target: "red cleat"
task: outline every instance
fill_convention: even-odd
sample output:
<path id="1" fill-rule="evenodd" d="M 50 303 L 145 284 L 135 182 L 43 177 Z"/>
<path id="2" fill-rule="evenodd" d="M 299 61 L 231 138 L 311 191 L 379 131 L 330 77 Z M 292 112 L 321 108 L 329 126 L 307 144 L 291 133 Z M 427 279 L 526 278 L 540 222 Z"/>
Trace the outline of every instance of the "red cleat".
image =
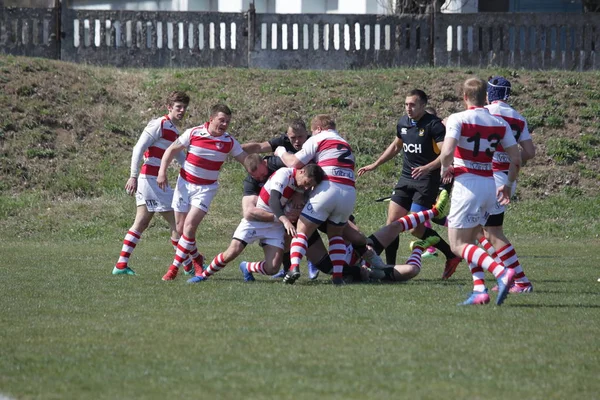
<path id="1" fill-rule="evenodd" d="M 171 266 L 167 272 L 162 278 L 163 281 L 171 281 L 175 279 L 178 273 L 178 268 Z"/>
<path id="2" fill-rule="evenodd" d="M 204 261 L 204 257 L 203 255 L 199 253 L 199 255 L 195 258 L 192 259 L 193 268 L 195 269 L 197 275 L 201 274 L 204 269 L 204 265 L 203 267 Z"/>
<path id="3" fill-rule="evenodd" d="M 449 279 L 455 272 L 459 263 L 463 260 L 461 257 L 456 256 L 456 257 L 447 260 L 445 264 L 444 273 L 443 271 L 442 279 L 445 280 Z"/>

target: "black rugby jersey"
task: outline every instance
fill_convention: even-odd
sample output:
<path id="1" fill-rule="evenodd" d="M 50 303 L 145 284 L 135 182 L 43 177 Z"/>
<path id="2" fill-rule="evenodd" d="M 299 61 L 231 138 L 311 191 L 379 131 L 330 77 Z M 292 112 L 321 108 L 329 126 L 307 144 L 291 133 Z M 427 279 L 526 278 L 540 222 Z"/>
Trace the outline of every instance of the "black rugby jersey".
<path id="1" fill-rule="evenodd" d="M 296 150 L 290 141 L 287 135 L 287 134 L 284 133 L 280 135 L 275 137 L 268 141 L 271 147 L 273 152 L 275 151 L 277 147 L 281 146 L 285 147 L 286 151 L 291 153 L 295 153 L 299 150 Z"/>
<path id="2" fill-rule="evenodd" d="M 426 112 L 419 121 L 414 121 L 406 115 L 402 116 L 398 122 L 397 127 L 397 137 L 403 141 L 403 161 L 402 176 L 411 178 L 411 172 L 413 168 L 423 166 L 431 162 L 437 158 L 441 149 L 439 149 L 436 143 L 444 141 L 445 133 L 445 128 L 440 118 Z M 432 173 L 439 174 L 439 169 L 430 172 L 419 179 L 428 179 Z"/>
<path id="3" fill-rule="evenodd" d="M 267 156 L 263 158 L 267 161 L 268 175 L 263 182 L 260 182 L 255 179 L 248 173 L 246 177 L 243 182 L 243 196 L 254 195 L 259 195 L 261 189 L 264 185 L 270 176 L 277 170 L 286 166 L 279 157 L 273 156 Z"/>

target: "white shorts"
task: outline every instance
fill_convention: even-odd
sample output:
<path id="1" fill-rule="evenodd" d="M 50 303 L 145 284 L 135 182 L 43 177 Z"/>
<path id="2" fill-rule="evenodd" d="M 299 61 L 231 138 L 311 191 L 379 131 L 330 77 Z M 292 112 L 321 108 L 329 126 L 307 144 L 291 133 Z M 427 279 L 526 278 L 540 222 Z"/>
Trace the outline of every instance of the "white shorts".
<path id="1" fill-rule="evenodd" d="M 494 172 L 494 177 L 496 188 L 498 188 L 503 185 L 506 185 L 508 181 L 508 175 L 502 172 Z M 500 204 L 497 201 L 494 209 L 489 213 L 492 215 L 496 215 L 505 212 L 505 206 Z M 516 180 L 511 188 L 511 198 L 516 191 Z"/>
<path id="2" fill-rule="evenodd" d="M 136 202 L 136 206 L 140 206 L 145 205 L 148 211 L 153 213 L 156 212 L 166 212 L 173 211 L 172 204 L 171 206 L 174 190 L 169 186 L 167 186 L 166 190 L 162 190 L 157 183 L 157 178 L 151 176 L 149 177 L 140 177 L 137 181 Z"/>
<path id="3" fill-rule="evenodd" d="M 346 223 L 354 210 L 356 199 L 356 192 L 354 187 L 325 180 L 324 179 L 310 194 L 309 200 L 302 211 L 303 215 L 313 222 L 319 224 L 328 221 L 338 225 L 342 225 Z"/>
<path id="4" fill-rule="evenodd" d="M 209 185 L 199 185 L 188 182 L 179 175 L 174 193 L 172 203 L 173 209 L 177 212 L 185 213 L 189 212 L 191 205 L 207 213 L 211 203 L 217 193 L 218 183 L 216 183 Z"/>
<path id="5" fill-rule="evenodd" d="M 472 228 L 480 225 L 484 225 L 491 211 L 495 208 L 496 202 L 496 187 L 493 179 L 478 176 L 471 174 L 464 174 L 455 178 L 454 184 L 452 190 L 450 211 L 447 219 L 449 228 Z"/>
<path id="6" fill-rule="evenodd" d="M 237 239 L 249 244 L 259 241 L 260 245 L 270 245 L 279 248 L 283 250 L 285 246 L 284 238 L 285 234 L 285 227 L 279 222 L 249 221 L 243 218 L 233 234 L 233 238 Z"/>

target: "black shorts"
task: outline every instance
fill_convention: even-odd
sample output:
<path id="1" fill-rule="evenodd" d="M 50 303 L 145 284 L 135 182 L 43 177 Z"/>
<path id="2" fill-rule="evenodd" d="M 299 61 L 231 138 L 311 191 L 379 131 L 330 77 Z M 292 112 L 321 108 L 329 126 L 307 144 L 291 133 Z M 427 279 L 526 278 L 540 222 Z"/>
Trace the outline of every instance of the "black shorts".
<path id="1" fill-rule="evenodd" d="M 431 176 L 426 179 L 416 180 L 401 176 L 397 184 L 391 197 L 391 201 L 410 211 L 412 203 L 428 208 L 432 207 L 435 204 L 439 189 L 440 181 L 440 176 L 436 174 L 435 176 Z"/>

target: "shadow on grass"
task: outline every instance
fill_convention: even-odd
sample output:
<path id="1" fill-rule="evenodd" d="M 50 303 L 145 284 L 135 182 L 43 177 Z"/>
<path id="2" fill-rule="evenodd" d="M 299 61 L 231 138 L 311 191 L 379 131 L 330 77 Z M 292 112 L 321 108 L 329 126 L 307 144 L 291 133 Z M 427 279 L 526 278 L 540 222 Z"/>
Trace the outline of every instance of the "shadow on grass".
<path id="1" fill-rule="evenodd" d="M 552 308 L 556 309 L 567 308 L 587 308 L 596 309 L 596 308 L 600 309 L 600 305 L 586 304 L 509 304 L 508 307 L 531 308 Z"/>

